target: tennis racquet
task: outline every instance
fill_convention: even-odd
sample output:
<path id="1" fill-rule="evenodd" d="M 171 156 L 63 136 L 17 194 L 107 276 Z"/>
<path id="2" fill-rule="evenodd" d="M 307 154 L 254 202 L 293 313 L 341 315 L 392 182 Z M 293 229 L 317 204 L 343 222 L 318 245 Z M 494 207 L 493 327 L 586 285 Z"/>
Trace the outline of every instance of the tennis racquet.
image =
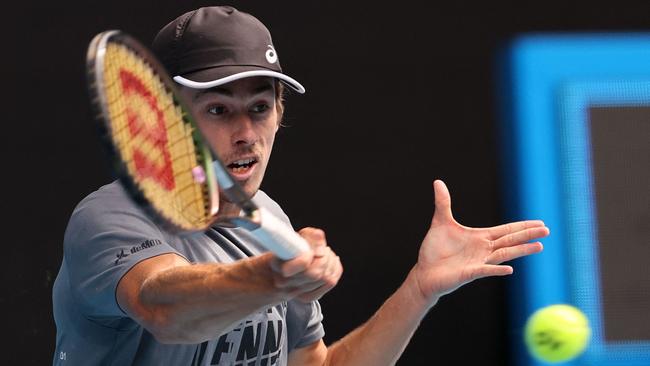
<path id="1" fill-rule="evenodd" d="M 159 224 L 168 230 L 181 234 L 204 231 L 214 224 L 243 227 L 252 233 L 259 243 L 283 260 L 291 259 L 310 248 L 306 241 L 290 227 L 247 197 L 219 159 L 204 140 L 190 112 L 166 70 L 149 50 L 134 38 L 118 29 L 97 34 L 90 43 L 87 54 L 87 71 L 88 89 L 106 150 L 111 158 L 114 170 L 133 199 Z M 220 193 L 242 209 L 238 217 L 218 217 Z"/>

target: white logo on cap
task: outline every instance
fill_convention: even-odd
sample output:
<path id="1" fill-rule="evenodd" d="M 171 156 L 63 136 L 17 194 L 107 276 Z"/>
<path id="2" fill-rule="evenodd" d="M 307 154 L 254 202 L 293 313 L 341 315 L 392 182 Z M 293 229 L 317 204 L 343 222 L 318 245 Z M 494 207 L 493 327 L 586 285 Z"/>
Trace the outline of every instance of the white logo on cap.
<path id="1" fill-rule="evenodd" d="M 277 53 L 272 45 L 268 45 L 269 49 L 266 51 L 265 55 L 268 62 L 272 64 L 277 62 L 278 57 L 277 54 Z"/>

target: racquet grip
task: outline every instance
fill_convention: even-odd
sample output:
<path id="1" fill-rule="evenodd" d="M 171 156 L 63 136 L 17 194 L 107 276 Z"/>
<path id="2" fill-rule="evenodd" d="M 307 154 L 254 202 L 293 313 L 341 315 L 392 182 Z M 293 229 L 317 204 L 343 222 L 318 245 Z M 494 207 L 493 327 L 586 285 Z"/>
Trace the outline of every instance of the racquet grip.
<path id="1" fill-rule="evenodd" d="M 311 250 L 308 242 L 296 232 L 287 224 L 280 220 L 269 211 L 262 207 L 258 207 L 261 218 L 259 227 L 250 231 L 257 241 L 267 249 L 271 251 L 278 257 L 283 260 L 293 259 L 301 253 Z"/>

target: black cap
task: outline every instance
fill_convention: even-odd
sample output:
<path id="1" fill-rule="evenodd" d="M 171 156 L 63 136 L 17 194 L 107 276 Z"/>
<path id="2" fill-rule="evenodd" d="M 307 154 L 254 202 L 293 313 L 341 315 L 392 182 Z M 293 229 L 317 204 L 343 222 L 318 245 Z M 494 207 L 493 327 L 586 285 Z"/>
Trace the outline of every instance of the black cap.
<path id="1" fill-rule="evenodd" d="M 155 37 L 152 47 L 153 51 L 165 66 L 175 81 L 182 85 L 197 89 L 209 88 L 247 77 L 258 76 L 267 76 L 277 78 L 298 92 L 304 93 L 305 89 L 299 82 L 283 73 L 279 61 L 278 54 L 274 47 L 270 33 L 260 21 L 251 15 L 228 6 L 213 6 L 200 8 L 183 14 L 162 28 Z"/>

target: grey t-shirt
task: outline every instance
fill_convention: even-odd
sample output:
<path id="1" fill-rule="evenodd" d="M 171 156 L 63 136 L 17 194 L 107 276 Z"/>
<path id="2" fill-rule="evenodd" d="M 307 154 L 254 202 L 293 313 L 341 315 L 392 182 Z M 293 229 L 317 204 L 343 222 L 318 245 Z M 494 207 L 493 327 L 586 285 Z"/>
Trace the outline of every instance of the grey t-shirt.
<path id="1" fill-rule="evenodd" d="M 63 261 L 53 288 L 53 307 L 57 333 L 53 365 L 247 365 L 287 365 L 287 354 L 293 349 L 311 344 L 324 336 L 319 302 L 305 304 L 298 301 L 289 301 L 252 315 L 226 334 L 216 334 L 212 340 L 200 344 L 182 345 L 169 345 L 158 343 L 150 333 L 124 313 L 117 303 L 115 295 L 118 282 L 135 264 L 148 258 L 167 253 L 177 253 L 192 263 L 220 262 L 227 263 L 265 252 L 244 229 L 213 227 L 206 232 L 184 236 L 176 236 L 158 227 L 127 195 L 119 182 L 114 182 L 97 190 L 81 201 L 72 214 L 65 233 Z M 254 199 L 287 223 L 288 219 L 280 207 L 260 190 Z"/>

